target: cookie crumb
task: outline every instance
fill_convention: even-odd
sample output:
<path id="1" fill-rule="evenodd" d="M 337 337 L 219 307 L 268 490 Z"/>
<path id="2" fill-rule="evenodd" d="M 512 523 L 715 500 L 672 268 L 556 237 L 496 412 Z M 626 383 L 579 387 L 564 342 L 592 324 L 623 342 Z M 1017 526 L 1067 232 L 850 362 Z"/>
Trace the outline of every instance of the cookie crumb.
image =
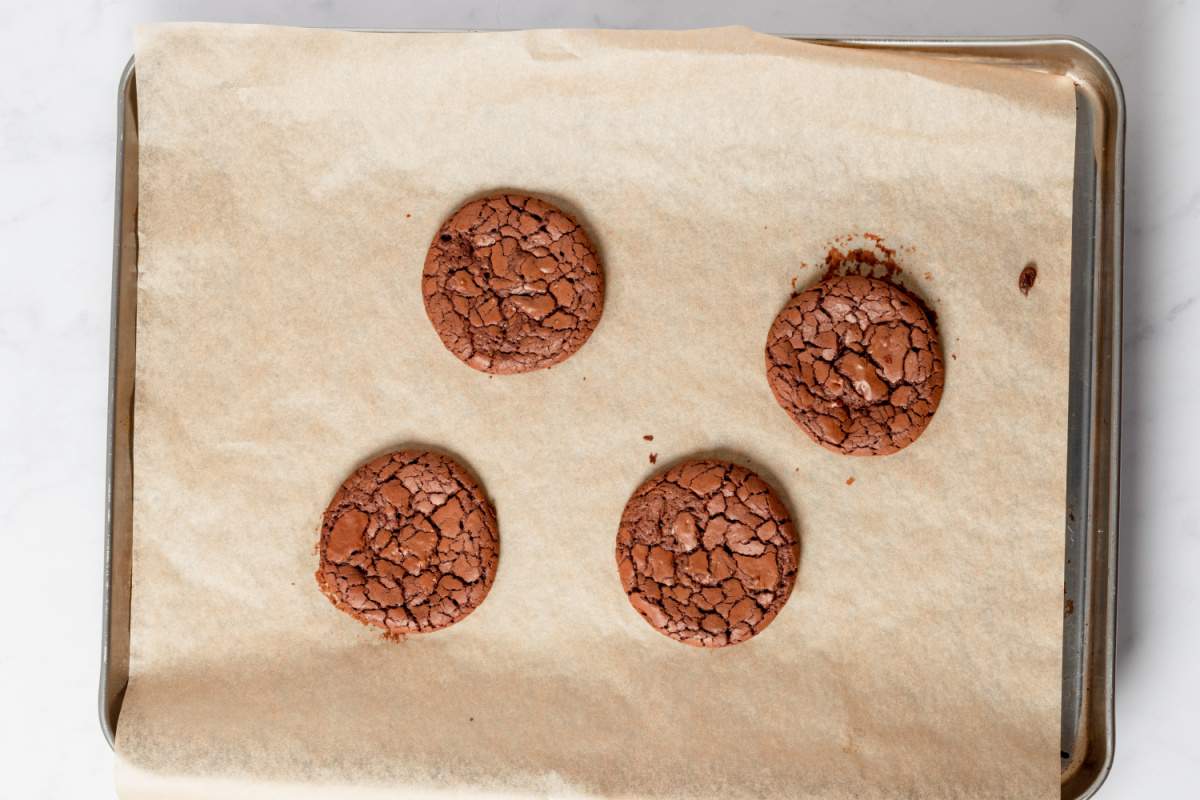
<path id="1" fill-rule="evenodd" d="M 850 486 L 854 484 L 856 479 L 852 476 L 851 476 L 846 479 L 845 485 Z"/>
<path id="2" fill-rule="evenodd" d="M 406 213 L 405 216 L 405 218 L 411 218 L 411 213 Z"/>
<path id="3" fill-rule="evenodd" d="M 648 441 L 653 441 L 654 437 L 652 434 L 646 434 L 642 437 L 645 441 L 650 442 Z"/>
<path id="4" fill-rule="evenodd" d="M 1030 261 L 1023 269 L 1019 275 L 1018 282 L 1018 288 L 1024 296 L 1028 296 L 1035 283 L 1038 273 L 1036 262 Z"/>
<path id="5" fill-rule="evenodd" d="M 650 465 L 656 464 L 658 455 L 657 453 L 651 452 L 648 457 Z"/>

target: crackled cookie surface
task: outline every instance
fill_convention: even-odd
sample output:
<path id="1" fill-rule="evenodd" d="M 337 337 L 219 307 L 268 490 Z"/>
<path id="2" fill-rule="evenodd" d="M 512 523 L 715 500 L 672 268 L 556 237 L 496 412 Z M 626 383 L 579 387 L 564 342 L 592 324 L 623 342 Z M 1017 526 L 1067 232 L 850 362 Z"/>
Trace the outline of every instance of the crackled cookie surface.
<path id="1" fill-rule="evenodd" d="M 604 282 L 602 268 L 587 234 L 573 219 L 540 199 L 507 193 L 473 201 L 456 211 L 435 235 L 425 261 L 422 286 L 426 311 L 444 345 L 456 356 L 477 370 L 497 374 L 521 373 L 551 366 L 571 356 L 592 335 L 603 309 Z"/>
<path id="2" fill-rule="evenodd" d="M 763 630 L 776 616 L 792 591 L 798 566 L 799 542 L 787 509 L 764 480 L 743 466 L 714 460 L 696 460 L 677 465 L 643 483 L 627 502 L 617 535 L 616 556 L 619 577 L 633 607 L 653 628 L 674 639 L 694 646 L 719 647 L 745 641 Z"/>
<path id="3" fill-rule="evenodd" d="M 931 421 L 943 393 L 944 365 L 937 333 L 925 311 L 911 294 L 889 282 L 865 276 L 832 277 L 793 297 L 774 320 L 766 346 L 767 377 L 777 402 L 813 440 L 833 451 L 854 455 L 884 455 L 896 452 L 915 441 Z"/>
<path id="4" fill-rule="evenodd" d="M 342 484 L 325 511 L 318 547 L 320 561 L 316 576 L 318 586 L 335 606 L 364 623 L 397 635 L 428 632 L 447 627 L 467 616 L 484 600 L 495 577 L 499 550 L 497 521 L 494 509 L 476 482 L 462 466 L 447 456 L 431 452 L 399 451 L 363 464 Z"/>

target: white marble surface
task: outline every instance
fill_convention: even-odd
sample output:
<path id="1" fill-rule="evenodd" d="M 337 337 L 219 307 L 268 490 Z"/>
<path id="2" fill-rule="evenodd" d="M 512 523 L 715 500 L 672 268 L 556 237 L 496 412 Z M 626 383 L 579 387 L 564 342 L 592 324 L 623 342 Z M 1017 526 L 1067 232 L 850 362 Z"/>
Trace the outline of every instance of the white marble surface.
<path id="1" fill-rule="evenodd" d="M 461 3 L 397 2 L 252 2 L 184 0 L 60 2 L 0 0 L 0 552 L 4 557 L 1 612 L 6 639 L 0 650 L 0 796 L 16 798 L 112 798 L 111 755 L 98 728 L 95 697 L 98 667 L 116 79 L 131 51 L 131 27 L 141 21 L 193 19 L 366 27 L 690 27 L 741 22 L 765 31 L 847 34 L 1073 34 L 1089 39 L 1110 57 L 1124 81 L 1129 110 L 1126 208 L 1125 383 L 1116 763 L 1100 795 L 1103 799 L 1195 796 L 1200 745 L 1193 721 L 1200 709 L 1200 496 L 1195 486 L 1197 435 L 1184 416 L 1197 410 L 1200 276 L 1193 236 L 1200 228 L 1200 94 L 1196 87 L 1200 5 L 1194 0 L 1055 0 L 866 2 L 862 0 L 827 0 L 808 4 L 554 0 Z"/>

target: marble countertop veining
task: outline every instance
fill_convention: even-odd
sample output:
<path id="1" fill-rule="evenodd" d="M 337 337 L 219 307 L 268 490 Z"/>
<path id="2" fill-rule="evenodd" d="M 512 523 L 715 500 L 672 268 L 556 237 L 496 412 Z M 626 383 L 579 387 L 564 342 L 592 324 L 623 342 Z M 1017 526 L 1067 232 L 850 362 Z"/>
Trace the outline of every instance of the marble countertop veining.
<path id="1" fill-rule="evenodd" d="M 376 28 L 675 27 L 745 24 L 764 31 L 842 34 L 959 35 L 1063 33 L 1084 37 L 1108 55 L 1122 78 L 1128 103 L 1122 510 L 1115 767 L 1100 799 L 1182 796 L 1194 788 L 1200 745 L 1193 723 L 1200 706 L 1200 492 L 1195 489 L 1197 433 L 1186 421 L 1200 396 L 1195 344 L 1200 338 L 1200 276 L 1193 236 L 1200 228 L 1200 95 L 1196 87 L 1200 3 L 1195 0 L 1085 0 L 974 2 L 956 0 L 775 2 L 524 0 L 447 3 L 366 1 L 260 2 L 181 0 L 6 0 L 0 4 L 0 543 L 7 560 L 3 617 L 7 645 L 1 649 L 0 758 L 7 772 L 1 795 L 17 798 L 112 798 L 112 757 L 98 727 L 96 708 L 99 638 L 116 85 L 132 47 L 132 27 L 139 22 L 184 19 Z"/>

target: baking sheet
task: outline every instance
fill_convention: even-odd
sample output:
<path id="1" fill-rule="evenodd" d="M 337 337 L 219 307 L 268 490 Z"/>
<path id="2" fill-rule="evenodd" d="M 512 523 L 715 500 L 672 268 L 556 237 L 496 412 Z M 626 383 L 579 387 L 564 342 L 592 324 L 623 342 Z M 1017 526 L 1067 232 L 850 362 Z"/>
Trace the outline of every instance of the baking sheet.
<path id="1" fill-rule="evenodd" d="M 141 163 L 139 330 L 131 680 L 117 741 L 123 794 L 142 797 L 219 784 L 289 795 L 298 779 L 350 787 L 657 795 L 1056 796 L 1073 93 L 1067 78 L 796 44 L 732 29 L 684 34 L 594 32 L 403 36 L 200 26 L 143 29 L 138 44 Z M 940 414 L 918 444 L 894 457 L 863 462 L 818 452 L 773 404 L 761 372 L 762 339 L 773 315 L 833 235 L 871 230 L 904 249 L 905 273 L 936 309 L 950 363 Z M 696 452 L 742 453 L 783 491 L 803 528 L 800 586 L 770 630 L 744 646 L 701 655 L 661 638 L 636 618 L 615 581 L 611 544 L 623 500 L 649 470 L 648 450 L 663 463 Z M 502 540 L 501 575 L 483 608 L 452 630 L 395 647 L 348 623 L 313 590 L 311 549 L 321 508 L 347 471 L 368 454 L 410 441 L 441 445 L 473 465 L 498 503 Z M 416 288 L 427 239 L 462 198 L 503 185 L 539 191 L 577 212 L 602 249 L 610 282 L 604 321 L 577 357 L 548 372 L 491 381 L 445 354 L 425 319 Z M 1039 282 L 1028 298 L 1016 292 L 1016 275 L 1030 258 L 1039 262 Z"/>

